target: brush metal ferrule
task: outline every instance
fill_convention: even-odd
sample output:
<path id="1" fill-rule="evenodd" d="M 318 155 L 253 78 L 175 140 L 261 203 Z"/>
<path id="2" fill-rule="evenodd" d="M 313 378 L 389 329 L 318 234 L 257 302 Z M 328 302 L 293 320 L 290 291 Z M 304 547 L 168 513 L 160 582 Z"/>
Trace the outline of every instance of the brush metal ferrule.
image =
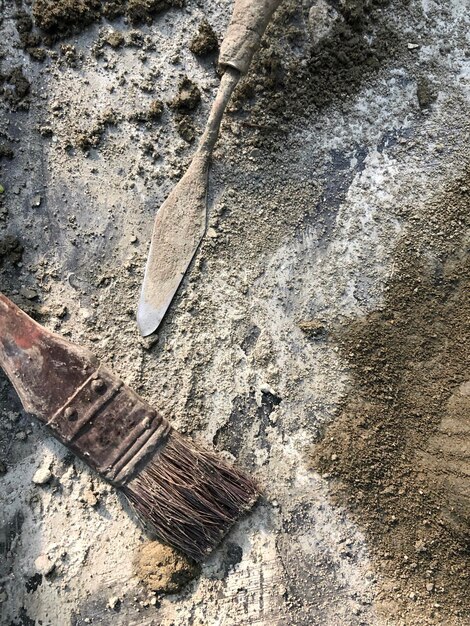
<path id="1" fill-rule="evenodd" d="M 125 485 L 166 440 L 171 430 L 170 424 L 139 396 L 106 368 L 101 365 L 75 392 L 47 423 L 58 439 L 110 482 L 118 486 Z"/>
<path id="2" fill-rule="evenodd" d="M 26 411 L 33 413 L 54 432 L 55 436 L 109 481 L 119 486 L 126 484 L 166 440 L 171 428 L 167 421 L 160 417 L 155 410 L 108 369 L 100 365 L 97 359 L 87 350 L 71 343 L 38 324 L 4 295 L 0 293 L 0 364 L 13 384 Z"/>

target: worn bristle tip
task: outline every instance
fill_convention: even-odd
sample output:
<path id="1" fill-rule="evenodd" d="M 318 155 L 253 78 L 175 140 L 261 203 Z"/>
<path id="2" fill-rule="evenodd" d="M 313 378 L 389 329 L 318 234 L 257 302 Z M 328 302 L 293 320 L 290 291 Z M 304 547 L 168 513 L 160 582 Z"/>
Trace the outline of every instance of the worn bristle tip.
<path id="1" fill-rule="evenodd" d="M 193 444 L 173 430 L 162 450 L 123 488 L 125 494 L 143 521 L 152 524 L 160 539 L 197 560 L 202 560 L 217 546 L 233 524 L 242 514 L 251 508 L 258 498 L 258 491 L 251 479 L 235 468 L 228 465 L 215 455 Z"/>

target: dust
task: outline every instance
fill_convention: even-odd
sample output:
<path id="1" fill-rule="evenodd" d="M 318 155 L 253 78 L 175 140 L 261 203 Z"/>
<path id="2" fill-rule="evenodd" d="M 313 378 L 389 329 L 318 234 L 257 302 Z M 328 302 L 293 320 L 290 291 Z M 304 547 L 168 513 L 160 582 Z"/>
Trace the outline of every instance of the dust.
<path id="1" fill-rule="evenodd" d="M 468 167 L 463 174 L 450 183 L 427 206 L 405 207 L 411 226 L 396 250 L 394 272 L 386 288 L 383 307 L 364 318 L 345 323 L 334 331 L 342 356 L 350 365 L 353 384 L 338 420 L 328 428 L 323 441 L 311 453 L 311 461 L 314 467 L 330 478 L 335 500 L 353 510 L 356 523 L 362 528 L 372 548 L 388 594 L 385 608 L 406 623 L 412 623 L 433 624 L 444 619 L 446 624 L 464 624 L 470 617 L 470 589 L 468 578 L 470 523 L 470 478 L 468 470 L 470 435 L 468 420 L 470 320 L 470 171 Z"/>
<path id="2" fill-rule="evenodd" d="M 179 591 L 200 573 L 200 568 L 197 564 L 168 546 L 155 541 L 144 544 L 138 553 L 135 564 L 135 572 L 137 577 L 152 591 L 162 594 L 167 594 L 176 593 Z"/>
<path id="3" fill-rule="evenodd" d="M 151 22 L 155 15 L 171 7 L 183 7 L 183 0 L 107 0 L 103 2 L 96 0 L 39 0 L 35 0 L 33 7 L 33 15 L 36 25 L 45 32 L 64 37 L 72 32 L 79 32 L 92 23 L 102 18 L 113 19 L 124 16 L 133 24 Z"/>
<path id="4" fill-rule="evenodd" d="M 295 122 L 331 105 L 344 107 L 385 64 L 390 63 L 404 46 L 402 33 L 396 30 L 387 18 L 384 9 L 390 4 L 390 0 L 359 0 L 329 3 L 335 10 L 337 18 L 332 17 L 321 37 L 306 26 L 309 22 L 309 6 L 288 0 L 281 4 L 266 32 L 260 51 L 256 54 L 248 75 L 239 85 L 232 104 L 234 109 L 249 112 L 253 123 L 267 129 L 272 134 L 273 126 L 282 132 L 286 124 Z M 407 0 L 399 0 L 396 4 L 408 4 Z"/>

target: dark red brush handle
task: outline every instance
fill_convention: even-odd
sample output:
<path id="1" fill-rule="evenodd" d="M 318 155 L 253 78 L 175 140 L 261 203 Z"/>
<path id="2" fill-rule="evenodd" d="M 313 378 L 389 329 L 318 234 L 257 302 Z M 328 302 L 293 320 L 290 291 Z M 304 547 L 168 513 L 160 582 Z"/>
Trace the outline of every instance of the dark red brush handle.
<path id="1" fill-rule="evenodd" d="M 71 343 L 42 327 L 0 293 L 0 363 L 16 390 L 25 409 L 40 418 L 53 432 L 55 436 L 108 480 L 116 484 L 123 484 L 130 479 L 138 466 L 164 442 L 171 429 L 167 421 L 161 418 L 153 408 L 96 359 L 90 352 Z"/>
<path id="2" fill-rule="evenodd" d="M 0 364 L 14 386 L 25 409 L 45 421 L 60 408 L 75 391 L 90 375 L 97 367 L 98 361 L 89 351 L 71 344 L 38 324 L 6 297 L 0 293 Z"/>

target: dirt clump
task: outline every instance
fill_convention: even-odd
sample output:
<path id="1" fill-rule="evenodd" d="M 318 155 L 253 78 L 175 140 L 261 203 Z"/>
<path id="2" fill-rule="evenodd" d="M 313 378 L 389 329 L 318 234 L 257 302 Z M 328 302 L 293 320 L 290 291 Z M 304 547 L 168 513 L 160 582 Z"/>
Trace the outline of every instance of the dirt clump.
<path id="1" fill-rule="evenodd" d="M 78 52 L 76 47 L 70 44 L 62 44 L 60 47 L 60 62 L 69 67 L 76 68 L 83 59 L 83 54 Z"/>
<path id="2" fill-rule="evenodd" d="M 155 541 L 144 544 L 138 553 L 135 564 L 135 572 L 137 577 L 152 591 L 162 594 L 169 594 L 176 593 L 192 580 L 200 574 L 200 568 L 197 564 L 168 546 Z"/>
<path id="3" fill-rule="evenodd" d="M 122 47 L 125 43 L 125 38 L 122 32 L 116 30 L 112 30 L 107 32 L 104 36 L 104 41 L 111 47 L 116 49 Z"/>
<path id="4" fill-rule="evenodd" d="M 175 116 L 175 121 L 178 134 L 188 143 L 193 142 L 196 136 L 196 130 L 194 125 L 191 119 L 186 115 L 179 114 Z"/>
<path id="5" fill-rule="evenodd" d="M 33 7 L 33 15 L 36 25 L 45 32 L 56 37 L 60 37 L 81 31 L 94 22 L 99 21 L 103 18 L 110 19 L 115 19 L 119 17 L 127 17 L 132 24 L 150 23 L 155 15 L 171 7 L 183 7 L 183 0 L 106 0 L 102 3 L 98 0 L 35 0 Z"/>
<path id="6" fill-rule="evenodd" d="M 324 321 L 316 319 L 312 319 L 310 320 L 304 320 L 300 321 L 298 325 L 301 330 L 309 337 L 316 338 L 320 338 L 324 337 L 327 333 L 327 329 Z"/>
<path id="7" fill-rule="evenodd" d="M 17 11 L 15 17 L 16 25 L 21 45 L 26 52 L 30 54 L 30 56 L 36 60 L 41 61 L 46 58 L 46 51 L 40 47 L 43 43 L 40 35 L 32 29 L 34 25 L 30 14 L 22 8 Z"/>
<path id="8" fill-rule="evenodd" d="M 16 67 L 5 74 L 0 74 L 0 93 L 4 101 L 14 110 L 28 110 L 30 105 L 30 92 L 31 84 L 24 74 L 21 67 Z"/>
<path id="9" fill-rule="evenodd" d="M 170 109 L 174 111 L 175 115 L 174 119 L 178 133 L 184 140 L 190 143 L 196 138 L 196 130 L 192 120 L 188 115 L 199 106 L 201 98 L 201 93 L 199 87 L 186 76 L 180 83 L 178 93 L 169 104 Z"/>
<path id="10" fill-rule="evenodd" d="M 125 14 L 133 24 L 144 23 L 151 23 L 153 16 L 171 7 L 175 7 L 180 8 L 184 6 L 184 0 L 128 0 Z"/>
<path id="11" fill-rule="evenodd" d="M 8 143 L 0 141 L 0 159 L 5 158 L 11 160 L 14 156 L 14 152 L 10 145 Z"/>
<path id="12" fill-rule="evenodd" d="M 425 109 L 429 108 L 432 103 L 436 100 L 437 96 L 432 84 L 429 80 L 423 77 L 418 80 L 417 87 L 417 97 L 419 105 L 421 109 Z"/>
<path id="13" fill-rule="evenodd" d="M 76 132 L 75 145 L 84 151 L 88 151 L 89 149 L 98 147 L 102 140 L 107 128 L 116 126 L 119 120 L 117 113 L 114 110 L 110 109 L 103 112 L 89 130 L 84 130 Z"/>
<path id="14" fill-rule="evenodd" d="M 38 27 L 47 32 L 52 32 L 61 35 L 66 35 L 72 28 L 76 30 L 81 29 L 95 21 L 101 15 L 101 2 L 97 0 L 35 0 L 33 7 L 33 14 L 34 20 Z"/>
<path id="15" fill-rule="evenodd" d="M 6 261 L 9 265 L 19 263 L 22 259 L 24 248 L 19 239 L 11 235 L 7 235 L 0 240 L 0 267 L 2 267 Z"/>
<path id="16" fill-rule="evenodd" d="M 394 273 L 387 286 L 385 301 L 381 309 L 345 324 L 333 331 L 343 357 L 350 365 L 353 383 L 339 417 L 326 431 L 323 441 L 312 450 L 310 458 L 313 467 L 330 479 L 334 499 L 352 511 L 356 522 L 365 534 L 386 588 L 390 586 L 386 608 L 407 623 L 414 623 L 413 610 L 422 614 L 420 624 L 434 624 L 444 618 L 447 624 L 461 624 L 470 618 L 470 586 L 468 582 L 470 523 L 470 492 L 469 363 L 468 346 L 470 342 L 470 260 L 468 234 L 470 230 L 470 168 L 452 181 L 427 205 L 404 209 L 411 226 L 398 245 Z"/>
<path id="17" fill-rule="evenodd" d="M 159 120 L 162 116 L 164 111 L 164 102 L 158 99 L 154 99 L 146 109 L 137 111 L 131 114 L 128 118 L 129 121 L 144 122 Z"/>
<path id="18" fill-rule="evenodd" d="M 217 36 L 212 27 L 206 19 L 205 19 L 200 23 L 198 31 L 190 43 L 189 48 L 196 56 L 205 56 L 217 50 L 218 48 L 218 41 Z"/>
<path id="19" fill-rule="evenodd" d="M 185 77 L 180 83 L 178 93 L 170 104 L 170 108 L 171 108 L 181 114 L 186 114 L 196 109 L 200 102 L 201 98 L 201 93 L 199 87 L 187 77 Z"/>

